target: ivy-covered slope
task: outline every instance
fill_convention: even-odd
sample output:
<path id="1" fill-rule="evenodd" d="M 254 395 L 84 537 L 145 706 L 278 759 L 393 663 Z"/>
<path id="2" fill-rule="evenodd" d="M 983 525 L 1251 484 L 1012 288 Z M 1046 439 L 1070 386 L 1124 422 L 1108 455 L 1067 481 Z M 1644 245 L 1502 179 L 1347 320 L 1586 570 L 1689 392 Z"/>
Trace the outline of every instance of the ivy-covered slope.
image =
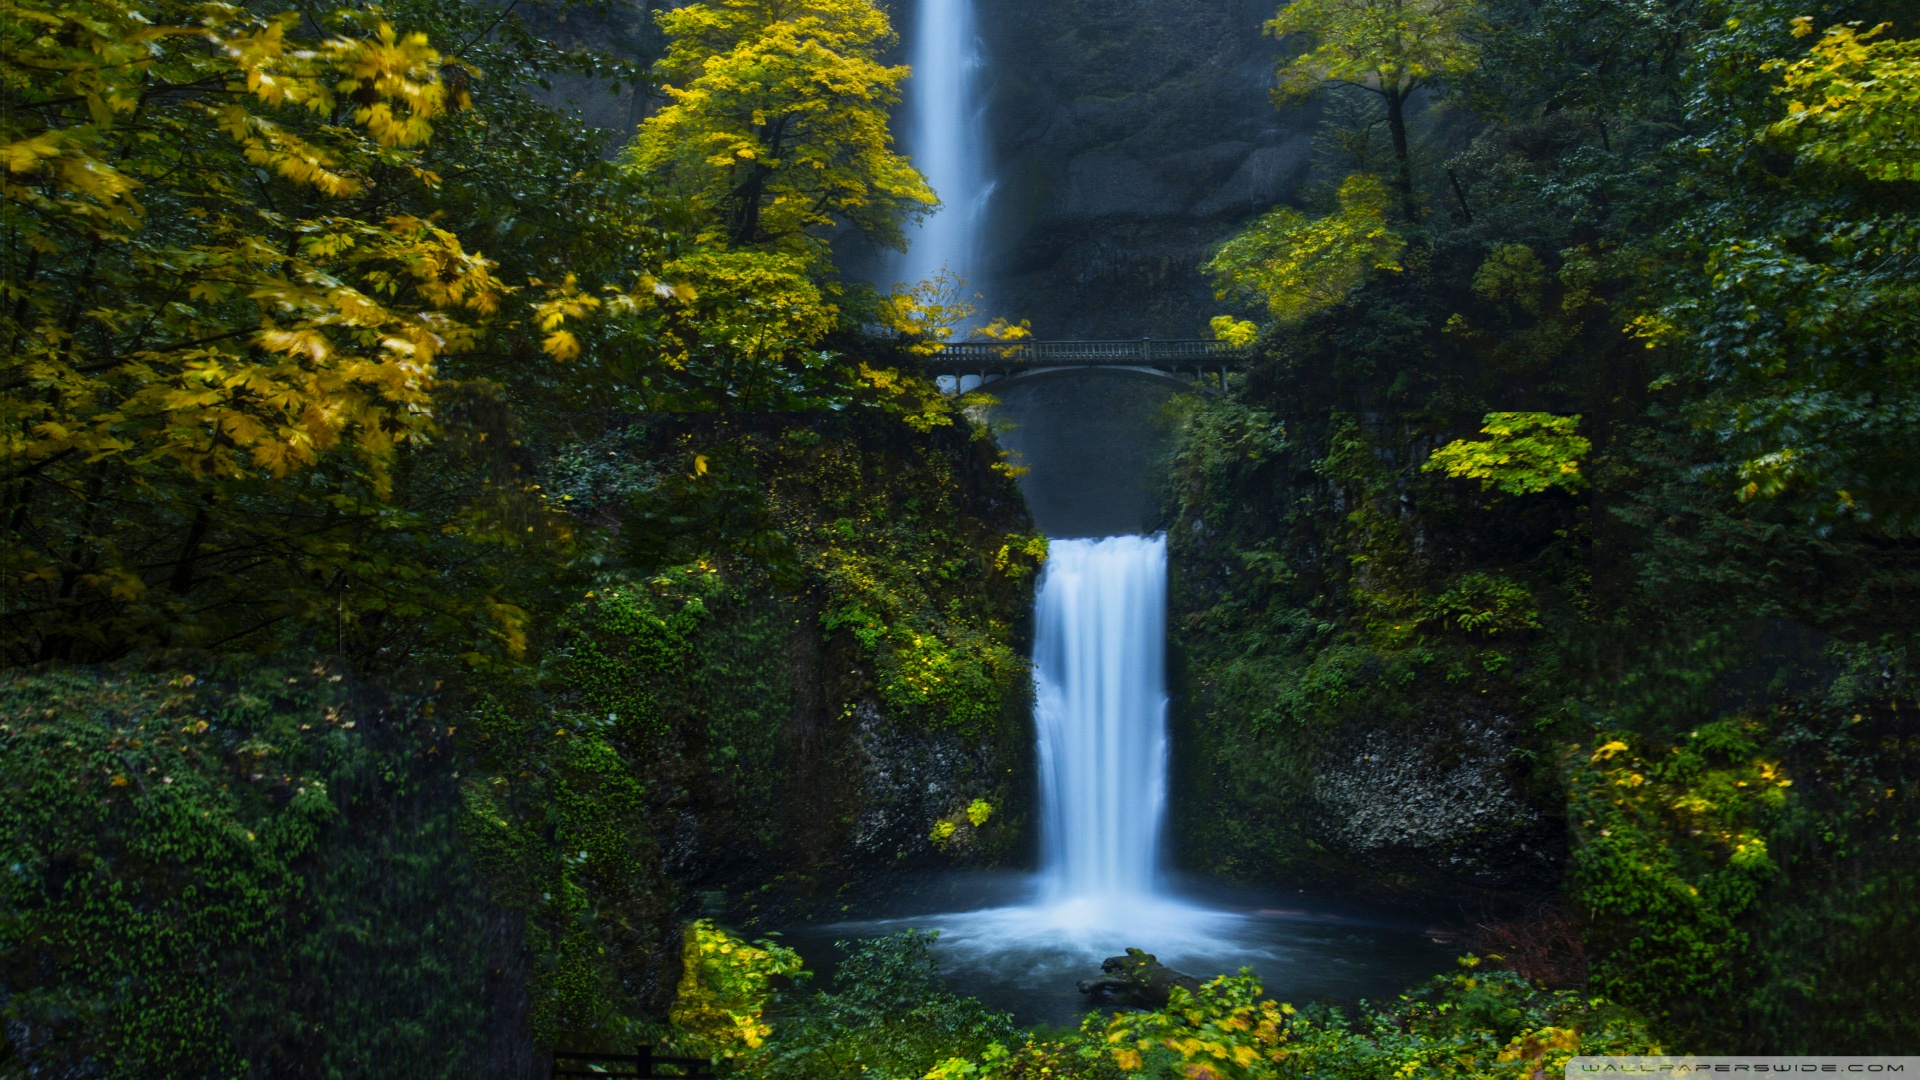
<path id="1" fill-rule="evenodd" d="M 0 1067 L 7 1075 L 107 1076 L 465 1077 L 512 1065 L 517 934 L 510 917 L 486 901 L 460 838 L 450 732 L 425 698 L 388 698 L 323 662 L 300 664 L 169 656 L 141 665 L 11 675 L 0 686 L 0 1016 L 8 1036 Z"/>
<path id="2" fill-rule="evenodd" d="M 611 429 L 554 456 L 548 482 L 581 518 L 652 520 L 656 526 L 535 639 L 546 649 L 535 667 L 382 692 L 335 663 L 161 654 L 124 665 L 10 675 L 0 687 L 0 1012 L 8 1034 L 0 1069 L 114 1077 L 445 1077 L 534 1075 L 543 1047 L 625 1046 L 663 1022 L 678 977 L 681 924 L 704 909 L 746 927 L 873 900 L 883 871 L 1017 858 L 1030 809 L 1024 628 L 1034 571 L 1043 549 L 991 442 L 954 428 L 920 431 L 892 417 L 870 413 L 662 419 Z"/>
<path id="3" fill-rule="evenodd" d="M 480 862 L 507 902 L 528 913 L 529 942 L 543 965 L 534 973 L 534 1029 L 540 1040 L 617 1044 L 666 1008 L 674 990 L 680 919 L 704 910 L 743 926 L 768 926 L 807 910 L 837 913 L 874 900 L 878 873 L 1016 856 L 1029 812 L 1028 676 L 1023 652 L 1033 573 L 1043 552 L 993 443 L 954 427 L 923 433 L 894 419 L 824 413 L 654 419 L 607 431 L 559 456 L 550 486 L 587 517 L 616 510 L 651 527 L 632 559 L 652 572 L 608 575 L 561 622 L 536 677 L 480 689 L 463 708 L 462 741 L 477 760 L 465 788 L 471 836 Z"/>

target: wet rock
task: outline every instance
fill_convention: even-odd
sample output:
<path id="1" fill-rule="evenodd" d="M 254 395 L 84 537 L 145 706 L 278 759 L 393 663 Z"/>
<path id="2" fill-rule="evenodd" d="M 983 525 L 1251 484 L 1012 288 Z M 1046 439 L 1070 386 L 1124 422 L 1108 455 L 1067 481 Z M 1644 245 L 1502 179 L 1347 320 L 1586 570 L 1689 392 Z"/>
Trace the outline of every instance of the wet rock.
<path id="1" fill-rule="evenodd" d="M 850 846 L 857 857 L 884 863 L 927 855 L 934 848 L 928 832 L 934 822 L 971 800 L 992 793 L 992 748 L 948 733 L 911 729 L 896 723 L 870 702 L 857 708 L 853 753 L 859 769 L 861 808 L 855 820 Z"/>
<path id="2" fill-rule="evenodd" d="M 1318 829 L 1329 847 L 1378 870 L 1413 869 L 1495 887 L 1521 883 L 1551 867 L 1555 854 L 1548 824 L 1519 790 L 1520 772 L 1514 767 L 1512 725 L 1508 717 L 1469 714 L 1434 718 L 1412 730 L 1370 730 L 1357 734 L 1326 754 L 1312 784 Z"/>
<path id="3" fill-rule="evenodd" d="M 1136 948 L 1127 948 L 1125 955 L 1106 958 L 1102 965 L 1103 978 L 1081 981 L 1076 985 L 1079 992 L 1089 995 L 1092 1004 L 1128 1006 L 1147 1009 L 1158 1009 L 1167 1006 L 1174 987 L 1184 987 L 1190 992 L 1198 991 L 1200 983 L 1198 979 L 1166 967 L 1153 955 Z"/>

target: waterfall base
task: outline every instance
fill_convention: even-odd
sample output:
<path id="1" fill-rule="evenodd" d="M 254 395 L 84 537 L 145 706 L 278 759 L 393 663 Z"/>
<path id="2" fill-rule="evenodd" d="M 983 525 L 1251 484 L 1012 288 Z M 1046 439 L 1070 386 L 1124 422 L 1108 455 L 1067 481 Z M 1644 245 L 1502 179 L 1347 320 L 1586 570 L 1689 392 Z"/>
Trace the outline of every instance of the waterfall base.
<path id="1" fill-rule="evenodd" d="M 1205 980 L 1249 966 L 1260 976 L 1269 996 L 1296 1003 L 1385 997 L 1450 966 L 1454 950 L 1429 938 L 1421 922 L 1359 909 L 1347 903 L 1237 891 L 1209 893 L 1201 900 L 1166 894 L 1050 901 L 1042 895 L 1046 883 L 1031 879 L 1012 881 L 988 875 L 954 875 L 951 881 L 925 890 L 926 899 L 973 894 L 988 905 L 975 909 L 803 927 L 786 932 L 783 940 L 801 950 L 810 968 L 829 974 L 837 958 L 834 941 L 882 936 L 910 928 L 940 933 L 935 950 L 943 979 L 956 990 L 1012 1013 L 1020 1023 L 1073 1024 L 1093 1006 L 1076 984 L 1099 975 L 1102 961 L 1132 946 L 1156 955 L 1163 964 Z"/>

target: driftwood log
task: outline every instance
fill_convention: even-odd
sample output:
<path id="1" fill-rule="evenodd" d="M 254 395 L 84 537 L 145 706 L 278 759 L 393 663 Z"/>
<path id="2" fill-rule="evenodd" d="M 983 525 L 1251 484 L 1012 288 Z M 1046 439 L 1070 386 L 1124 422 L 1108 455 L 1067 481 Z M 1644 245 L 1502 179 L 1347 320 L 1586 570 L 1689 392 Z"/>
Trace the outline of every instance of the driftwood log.
<path id="1" fill-rule="evenodd" d="M 1089 995 L 1093 1004 L 1130 1006 L 1147 1009 L 1158 1009 L 1167 1006 L 1173 987 L 1184 987 L 1191 993 L 1199 988 L 1200 980 L 1161 965 L 1155 956 L 1136 948 L 1128 948 L 1125 955 L 1106 958 L 1102 965 L 1103 977 L 1077 983 L 1079 992 Z"/>

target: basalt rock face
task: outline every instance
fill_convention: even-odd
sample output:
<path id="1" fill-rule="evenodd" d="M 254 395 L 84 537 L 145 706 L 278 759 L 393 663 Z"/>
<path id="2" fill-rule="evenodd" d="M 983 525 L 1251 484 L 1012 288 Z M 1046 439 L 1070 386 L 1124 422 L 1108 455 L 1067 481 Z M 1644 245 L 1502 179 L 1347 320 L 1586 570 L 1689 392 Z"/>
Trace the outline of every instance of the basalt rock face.
<path id="1" fill-rule="evenodd" d="M 927 824 L 955 815 L 975 798 L 992 795 L 997 781 L 995 746 L 950 734 L 918 730 L 892 720 L 869 702 L 856 710 L 857 729 L 847 753 L 858 810 L 848 844 L 853 862 L 870 867 L 891 868 L 904 859 L 922 863 L 942 849 L 958 856 L 977 845 L 975 829 L 959 827 L 936 843 Z"/>
<path id="2" fill-rule="evenodd" d="M 1051 538 L 1097 537 L 1150 531 L 1157 517 L 1157 503 L 1173 432 L 1170 399 L 1181 390 L 1169 380 L 1125 370 L 1069 370 L 1031 376 L 987 387 L 999 401 L 991 410 L 998 438 L 1013 463 L 1027 471 L 1018 480 L 1036 526 Z"/>
<path id="3" fill-rule="evenodd" d="M 1314 116 L 1311 109 L 1274 110 L 1268 97 L 1280 44 L 1260 32 L 1276 5 L 1263 0 L 978 0 L 992 79 L 990 120 L 995 186 L 984 283 L 994 312 L 1030 320 L 1041 337 L 1199 337 L 1215 304 L 1197 266 L 1245 220 L 1291 198 L 1308 171 Z"/>
<path id="4" fill-rule="evenodd" d="M 1522 887 L 1531 879 L 1545 880 L 1555 873 L 1565 847 L 1559 822 L 1547 822 L 1521 789 L 1509 764 L 1515 748 L 1510 718 L 1471 714 L 1458 718 L 1436 717 L 1410 731 L 1373 729 L 1353 733 L 1322 755 L 1312 780 L 1312 801 L 1322 846 L 1389 876 L 1443 877 L 1492 888 Z"/>

